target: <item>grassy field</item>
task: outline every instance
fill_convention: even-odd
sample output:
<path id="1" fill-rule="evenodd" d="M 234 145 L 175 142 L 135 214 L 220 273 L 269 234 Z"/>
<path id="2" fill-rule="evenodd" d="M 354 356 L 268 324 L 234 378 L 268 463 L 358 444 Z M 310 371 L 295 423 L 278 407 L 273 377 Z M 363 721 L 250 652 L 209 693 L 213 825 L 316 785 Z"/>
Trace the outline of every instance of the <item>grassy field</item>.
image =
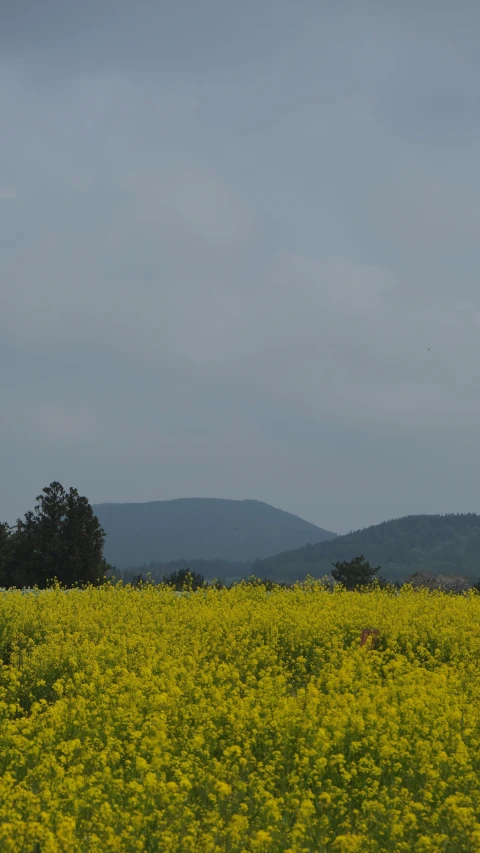
<path id="1" fill-rule="evenodd" d="M 461 853 L 480 850 L 480 595 L 450 596 L 405 590 L 398 595 L 378 590 L 365 593 L 328 592 L 315 584 L 267 593 L 262 588 L 244 587 L 179 596 L 165 588 L 104 587 L 65 594 L 57 589 L 36 594 L 0 593 L 0 850 L 4 853 L 106 853 L 110 851 L 187 851 L 205 853 L 261 851 L 356 853 L 383 853 L 387 851 Z M 378 629 L 378 638 L 360 645 L 365 628 Z"/>

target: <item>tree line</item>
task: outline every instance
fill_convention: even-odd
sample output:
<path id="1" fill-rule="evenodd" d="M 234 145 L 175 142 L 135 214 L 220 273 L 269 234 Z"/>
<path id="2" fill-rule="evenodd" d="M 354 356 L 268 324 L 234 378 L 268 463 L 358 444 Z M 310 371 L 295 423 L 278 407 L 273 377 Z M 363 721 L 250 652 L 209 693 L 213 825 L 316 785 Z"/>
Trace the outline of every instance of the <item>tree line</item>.
<path id="1" fill-rule="evenodd" d="M 381 564 L 383 574 L 388 581 L 406 580 L 415 572 L 427 572 L 437 575 L 462 574 L 472 583 L 478 579 L 480 547 L 480 515 L 471 514 L 429 515 L 409 516 L 388 521 L 326 541 L 322 541 L 256 561 L 251 570 L 260 576 L 267 576 L 292 582 L 309 574 L 319 577 L 331 571 L 332 564 L 339 560 L 350 560 L 359 554 L 365 554 L 373 565 Z"/>
<path id="2" fill-rule="evenodd" d="M 66 491 L 60 483 L 55 481 L 43 489 L 42 494 L 36 498 L 36 505 L 12 526 L 0 522 L 0 587 L 46 587 L 55 580 L 67 587 L 88 584 L 96 585 L 105 582 L 106 572 L 110 568 L 103 556 L 105 534 L 87 498 L 80 495 L 75 487 Z"/>
<path id="3" fill-rule="evenodd" d="M 111 568 L 103 556 L 105 533 L 87 498 L 79 494 L 77 489 L 71 487 L 67 492 L 59 482 L 54 481 L 37 496 L 35 506 L 12 526 L 0 522 L 0 588 L 45 588 L 56 580 L 65 587 L 79 586 L 87 584 L 98 585 L 105 582 L 107 571 Z M 361 556 L 349 562 L 335 563 L 332 573 L 334 579 L 350 589 L 371 583 L 378 572 Z M 183 566 L 163 577 L 162 581 L 178 590 L 186 588 L 197 589 L 206 585 L 204 576 Z M 137 586 L 153 581 L 152 575 L 139 574 L 131 580 Z M 271 586 L 278 585 L 271 579 L 261 580 L 252 576 L 246 582 Z M 210 584 L 219 587 L 224 585 L 219 581 L 214 581 Z"/>
<path id="4" fill-rule="evenodd" d="M 75 487 L 66 491 L 60 483 L 55 481 L 45 488 L 37 498 L 34 509 L 29 511 L 12 526 L 0 522 L 0 587 L 7 588 L 47 587 L 56 580 L 65 587 L 80 586 L 88 584 L 97 585 L 105 582 L 107 570 L 112 569 L 103 556 L 105 533 L 87 498 L 80 495 Z M 333 580 L 348 590 L 369 586 L 376 580 L 383 586 L 387 582 L 377 576 L 381 566 L 374 567 L 361 555 L 350 560 L 333 562 L 331 573 Z M 160 581 L 180 590 L 187 588 L 194 590 L 207 585 L 204 576 L 184 566 L 163 577 Z M 243 582 L 269 587 L 292 585 L 287 583 L 279 584 L 272 578 L 261 580 L 252 575 Z M 141 573 L 132 578 L 133 585 L 138 587 L 156 581 L 149 572 L 145 578 Z M 219 581 L 213 581 L 208 584 L 219 588 L 224 585 Z"/>
<path id="5" fill-rule="evenodd" d="M 380 567 L 372 567 L 362 554 L 349 561 L 339 561 L 333 564 L 332 575 L 333 579 L 350 591 L 360 587 L 370 586 L 377 578 Z M 177 590 L 191 589 L 192 591 L 209 585 L 218 588 L 224 587 L 223 583 L 218 580 L 207 582 L 202 574 L 191 570 L 187 567 L 182 567 L 163 577 L 161 582 L 173 587 Z M 268 590 L 280 586 L 289 588 L 293 584 L 283 583 L 277 583 L 270 578 L 259 579 L 252 575 L 242 581 L 250 585 L 265 586 Z M 132 585 L 138 587 L 143 585 L 152 584 L 156 581 L 149 572 L 145 576 L 142 572 L 132 577 Z M 379 585 L 387 585 L 383 578 L 378 578 Z"/>

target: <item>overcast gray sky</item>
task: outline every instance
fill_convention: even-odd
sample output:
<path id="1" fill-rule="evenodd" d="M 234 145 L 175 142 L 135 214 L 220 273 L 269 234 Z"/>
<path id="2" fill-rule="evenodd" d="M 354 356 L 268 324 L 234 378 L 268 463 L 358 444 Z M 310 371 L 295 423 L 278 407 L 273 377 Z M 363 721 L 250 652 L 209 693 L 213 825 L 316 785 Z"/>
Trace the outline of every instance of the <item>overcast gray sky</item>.
<path id="1" fill-rule="evenodd" d="M 340 533 L 409 513 L 480 512 L 480 75 L 478 2 L 322 2 L 318 0 L 177 0 L 169 3 L 156 0 L 2 0 L 0 36 L 0 518 L 11 521 L 30 507 L 36 494 L 53 479 L 78 487 L 92 502 L 165 499 L 185 496 L 256 497 Z"/>

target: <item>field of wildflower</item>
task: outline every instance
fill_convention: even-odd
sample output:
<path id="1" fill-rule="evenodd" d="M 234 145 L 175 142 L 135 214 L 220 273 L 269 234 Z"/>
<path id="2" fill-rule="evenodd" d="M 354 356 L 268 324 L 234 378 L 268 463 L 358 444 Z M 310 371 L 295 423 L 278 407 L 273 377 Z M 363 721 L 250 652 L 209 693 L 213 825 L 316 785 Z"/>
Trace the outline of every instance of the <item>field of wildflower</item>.
<path id="1" fill-rule="evenodd" d="M 418 591 L 329 592 L 313 581 L 289 590 L 240 585 L 229 590 L 207 589 L 180 596 L 166 587 L 135 588 L 110 585 L 86 590 L 0 593 L 0 850 L 4 853 L 82 853 L 184 851 L 207 853 L 266 851 L 337 853 L 437 853 L 480 852 L 480 596 L 474 593 L 456 596 Z M 365 640 L 365 628 L 379 632 Z"/>

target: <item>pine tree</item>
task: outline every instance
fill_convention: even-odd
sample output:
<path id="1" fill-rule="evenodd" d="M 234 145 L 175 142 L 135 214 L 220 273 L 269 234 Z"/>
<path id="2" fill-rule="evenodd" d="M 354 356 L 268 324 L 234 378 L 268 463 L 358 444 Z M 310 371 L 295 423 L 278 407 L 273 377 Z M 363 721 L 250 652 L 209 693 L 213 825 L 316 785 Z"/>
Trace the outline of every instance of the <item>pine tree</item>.
<path id="1" fill-rule="evenodd" d="M 109 567 L 103 556 L 105 534 L 86 497 L 79 496 L 77 489 L 71 488 L 66 498 L 65 513 L 62 531 L 65 551 L 64 574 L 64 583 L 68 585 L 89 583 L 94 584 L 104 581 L 106 572 Z"/>
<path id="2" fill-rule="evenodd" d="M 21 587 L 38 585 L 42 589 L 55 579 L 65 586 L 89 583 L 95 584 L 103 582 L 108 566 L 103 557 L 103 550 L 105 534 L 86 497 L 81 497 L 73 487 L 67 493 L 59 482 L 52 482 L 38 497 L 34 511 L 28 511 L 23 520 L 19 519 L 11 539 L 12 545 L 7 574 L 7 584 Z M 1 549 L 0 545 L 0 569 L 1 565 Z"/>
<path id="3" fill-rule="evenodd" d="M 181 591 L 185 588 L 196 590 L 204 585 L 204 576 L 196 572 L 191 573 L 189 568 L 184 568 L 173 572 L 167 576 L 163 578 L 163 583 L 174 587 L 177 591 Z"/>
<path id="4" fill-rule="evenodd" d="M 37 497 L 37 504 L 35 508 L 35 521 L 37 526 L 38 548 L 36 571 L 38 575 L 38 584 L 44 585 L 55 578 L 64 583 L 65 579 L 64 565 L 66 553 L 63 528 L 66 511 L 66 505 L 67 495 L 62 485 L 58 482 L 52 482 L 49 486 L 45 487 L 41 495 Z"/>
<path id="5" fill-rule="evenodd" d="M 11 527 L 6 523 L 0 523 L 0 587 L 6 587 L 10 586 L 10 576 L 11 560 L 13 549 L 13 537 Z"/>
<path id="6" fill-rule="evenodd" d="M 46 585 L 42 572 L 42 552 L 38 519 L 33 511 L 29 510 L 25 515 L 24 519 L 18 519 L 13 535 L 13 551 L 10 562 L 8 584 L 20 588 L 37 585 L 41 587 Z"/>
<path id="7" fill-rule="evenodd" d="M 364 586 L 372 583 L 381 566 L 373 568 L 362 554 L 349 561 L 337 562 L 333 564 L 332 576 L 336 581 L 344 586 L 349 590 L 353 590 L 358 586 Z"/>

